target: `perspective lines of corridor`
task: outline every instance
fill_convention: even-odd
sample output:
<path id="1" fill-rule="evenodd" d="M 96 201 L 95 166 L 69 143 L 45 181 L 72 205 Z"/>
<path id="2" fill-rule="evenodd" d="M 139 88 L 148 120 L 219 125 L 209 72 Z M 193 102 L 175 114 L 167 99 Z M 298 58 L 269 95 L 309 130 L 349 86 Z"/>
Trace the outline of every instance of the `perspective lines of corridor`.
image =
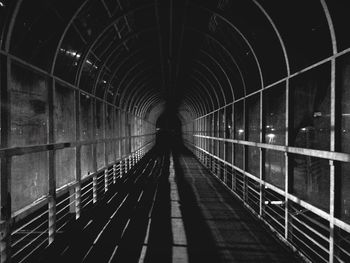
<path id="1" fill-rule="evenodd" d="M 0 263 L 44 263 L 59 262 L 124 263 L 271 262 L 350 263 L 350 31 L 349 0 L 0 0 Z"/>
<path id="2" fill-rule="evenodd" d="M 299 259 L 274 239 L 262 225 L 236 200 L 232 198 L 232 194 L 198 162 L 189 151 L 178 152 L 173 156 L 166 153 L 159 153 L 146 156 L 139 165 L 129 171 L 126 179 L 111 188 L 110 193 L 106 194 L 92 211 L 72 224 L 67 231 L 58 238 L 38 262 L 171 262 L 189 263 L 194 262 L 301 262 Z"/>

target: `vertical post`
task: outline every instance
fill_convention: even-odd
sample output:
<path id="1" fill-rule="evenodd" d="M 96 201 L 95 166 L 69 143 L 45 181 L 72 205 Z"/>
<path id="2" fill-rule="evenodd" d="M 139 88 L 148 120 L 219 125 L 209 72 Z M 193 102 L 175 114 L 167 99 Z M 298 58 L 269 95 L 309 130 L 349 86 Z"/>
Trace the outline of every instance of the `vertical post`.
<path id="1" fill-rule="evenodd" d="M 117 171 L 116 164 L 114 164 L 113 167 L 113 184 L 117 183 L 116 182 Z"/>
<path id="2" fill-rule="evenodd" d="M 96 131 L 96 115 L 97 117 L 96 110 L 96 99 L 93 99 L 91 105 L 92 109 L 91 113 L 92 112 L 92 135 L 93 145 L 92 143 L 93 149 L 92 159 L 93 165 L 92 163 L 93 168 L 93 172 L 96 173 L 97 169 L 97 150 Z M 94 204 L 97 200 L 97 179 L 96 174 L 95 174 L 92 179 L 93 181 L 93 202 Z"/>
<path id="3" fill-rule="evenodd" d="M 11 235 L 10 230 L 10 224 L 9 220 L 0 220 L 0 262 L 3 263 L 10 262 L 11 258 L 10 247 L 10 239 Z"/>
<path id="4" fill-rule="evenodd" d="M 1 160 L 1 208 L 0 231 L 0 262 L 2 263 L 11 262 L 11 198 L 10 191 L 9 187 L 10 187 L 9 181 L 8 174 L 4 174 L 4 171 L 9 170 L 10 166 L 10 161 L 7 157 Z"/>
<path id="5" fill-rule="evenodd" d="M 206 119 L 205 122 L 205 134 L 206 136 L 210 135 L 208 133 L 208 126 L 209 128 L 208 121 L 209 119 L 207 115 L 205 118 Z M 208 143 L 209 141 L 206 137 L 205 142 L 205 150 L 208 151 L 209 151 L 209 146 L 208 148 L 209 143 Z M 207 154 L 206 154 L 203 152 L 205 159 L 205 164 L 207 168 L 208 166 L 208 158 Z"/>
<path id="6" fill-rule="evenodd" d="M 55 237 L 56 229 L 56 201 L 55 194 L 49 194 L 48 199 L 48 224 L 49 224 L 48 228 L 49 244 L 50 244 L 54 241 Z M 50 190 L 49 192 L 51 192 Z"/>
<path id="7" fill-rule="evenodd" d="M 207 136 L 206 129 L 206 118 L 208 117 L 203 117 L 203 133 L 201 133 L 205 136 Z M 206 143 L 207 145 L 207 139 L 205 138 L 203 138 L 203 149 L 206 150 L 207 150 Z M 202 150 L 203 162 L 205 164 L 206 164 L 205 159 L 205 155 L 203 151 Z"/>
<path id="8" fill-rule="evenodd" d="M 341 116 L 340 112 L 338 112 L 339 106 L 337 106 L 342 104 L 338 99 L 336 92 L 336 81 L 335 76 L 336 64 L 335 59 L 333 57 L 331 67 L 331 92 L 330 127 L 332 127 L 330 133 L 330 150 L 333 152 L 337 150 L 337 138 L 340 136 L 336 136 L 336 131 L 339 131 L 340 129 L 339 125 L 340 121 L 336 121 L 336 116 Z M 335 206 L 337 205 L 336 200 L 336 176 L 335 161 L 330 160 L 330 206 L 329 210 L 330 216 L 329 228 L 330 226 L 329 245 L 329 262 L 332 263 L 334 262 L 334 235 L 335 229 L 334 231 L 335 226 L 334 222 L 335 216 Z M 336 53 L 336 50 L 333 52 Z"/>
<path id="9" fill-rule="evenodd" d="M 11 190 L 11 156 L 5 156 L 1 161 L 1 189 L 0 193 L 1 197 L 0 202 L 1 202 L 0 213 L 0 263 L 11 262 Z M 1 101 L 1 148 L 8 148 L 10 143 L 10 126 L 11 120 L 10 83 L 9 85 L 11 75 L 10 70 L 11 63 L 10 58 L 1 55 L 0 64 L 0 83 L 1 93 L 0 91 Z"/>
<path id="10" fill-rule="evenodd" d="M 335 224 L 334 226 L 335 210 L 335 167 L 334 162 L 335 161 L 331 160 L 329 161 L 330 167 L 330 216 L 330 221 L 329 223 L 330 227 L 329 244 L 329 262 L 332 263 L 334 262 L 334 230 Z"/>
<path id="11" fill-rule="evenodd" d="M 112 141 L 107 141 L 107 115 L 108 105 L 106 103 L 102 102 L 103 108 L 103 115 L 102 113 L 103 119 L 102 121 L 103 125 L 103 136 L 104 154 L 104 160 L 105 166 L 108 166 L 108 156 L 107 145 L 109 146 L 111 142 Z M 110 118 L 112 117 L 110 116 L 109 116 Z"/>
<path id="12" fill-rule="evenodd" d="M 248 199 L 247 182 L 246 169 L 247 171 L 247 160 L 246 155 L 247 151 L 246 150 L 248 146 L 243 145 L 243 172 L 244 170 L 243 177 L 243 199 L 244 203 L 246 203 Z M 244 99 L 243 102 L 243 128 L 244 132 L 243 137 L 244 135 L 244 141 L 248 140 L 247 139 L 247 123 L 246 104 L 246 99 Z"/>
<path id="13" fill-rule="evenodd" d="M 286 151 L 285 154 L 285 193 L 284 191 L 285 199 L 285 230 L 284 237 L 287 241 L 289 237 L 289 227 L 290 223 L 289 218 L 290 220 L 289 213 L 289 201 L 288 194 L 291 192 L 293 180 L 291 171 L 293 167 L 289 167 L 290 163 L 290 156 Z M 288 148 L 289 144 L 291 135 L 291 130 L 293 130 L 288 128 L 292 125 L 291 118 L 292 120 L 292 108 L 293 104 L 292 101 L 292 97 L 290 93 L 289 83 L 289 79 L 287 79 L 286 82 L 286 93 L 285 97 L 286 103 L 286 109 L 285 115 L 286 113 L 285 130 L 285 144 Z"/>
<path id="14" fill-rule="evenodd" d="M 95 204 L 97 201 L 97 177 L 95 173 L 92 179 L 93 181 L 93 203 Z"/>
<path id="15" fill-rule="evenodd" d="M 80 180 L 77 185 L 75 187 L 75 218 L 78 219 L 80 217 L 81 213 L 81 187 Z"/>
<path id="16" fill-rule="evenodd" d="M 225 106 L 223 116 L 223 132 L 222 130 L 223 138 L 226 139 L 227 139 L 226 132 L 226 124 L 227 126 L 226 119 L 226 113 L 227 115 L 226 108 L 228 106 Z M 225 140 L 223 143 L 224 148 L 223 151 L 223 157 L 224 161 L 227 161 L 226 153 L 227 143 Z M 227 182 L 227 166 L 225 163 L 224 168 L 224 183 L 226 186 Z"/>
<path id="17" fill-rule="evenodd" d="M 71 214 L 75 214 L 76 210 L 76 202 L 75 204 L 76 196 L 75 187 L 71 187 L 70 189 L 69 187 L 69 211 Z"/>
<path id="18" fill-rule="evenodd" d="M 261 180 L 260 186 L 259 207 L 259 216 L 263 216 L 264 206 L 264 183 L 263 183 L 265 179 L 265 169 L 264 162 L 265 158 L 264 157 L 265 152 L 260 146 L 259 150 L 260 154 L 259 167 L 260 180 Z M 264 132 L 264 128 L 265 124 L 264 119 L 264 104 L 263 93 L 262 91 L 258 94 L 260 94 L 260 121 L 259 125 L 260 127 L 259 136 L 259 140 L 262 144 L 264 141 L 265 134 Z"/>
<path id="19" fill-rule="evenodd" d="M 216 140 L 216 156 L 219 157 L 219 159 L 216 159 L 218 164 L 216 167 L 216 171 L 217 177 L 219 177 L 221 181 L 221 171 L 220 165 L 222 163 L 218 160 L 220 159 L 220 146 L 221 142 L 220 140 Z M 217 120 L 216 124 L 217 128 L 215 137 L 219 138 L 220 136 L 220 110 L 218 110 L 217 113 Z"/>
<path id="20" fill-rule="evenodd" d="M 216 113 L 212 113 L 212 117 L 211 126 L 212 128 L 211 135 L 212 137 L 216 136 L 214 134 L 214 127 L 215 119 L 214 114 Z M 213 170 L 214 165 L 213 164 L 214 160 L 211 155 L 210 160 L 211 160 L 210 163 L 210 168 L 212 172 Z M 212 140 L 211 151 L 210 150 L 211 154 L 214 154 L 214 139 L 210 139 Z"/>
<path id="21" fill-rule="evenodd" d="M 112 136 L 111 134 L 113 149 L 113 163 L 115 163 L 117 159 L 117 151 L 116 147 L 117 141 L 116 136 L 117 132 L 116 123 L 116 110 L 115 106 L 113 106 L 112 115 L 112 117 L 111 117 L 113 121 L 112 122 Z M 114 179 L 114 177 L 112 178 Z M 114 180 L 113 181 L 114 184 Z"/>
<path id="22" fill-rule="evenodd" d="M 53 242 L 55 238 L 56 228 L 56 186 L 55 163 L 55 151 L 50 149 L 49 154 L 49 185 L 48 208 L 48 235 L 49 245 Z M 53 113 L 54 107 L 54 96 L 55 82 L 53 78 L 50 78 L 48 85 L 48 126 L 47 124 L 48 132 L 48 143 L 54 143 L 54 111 Z"/>
<path id="23" fill-rule="evenodd" d="M 235 103 L 233 103 L 232 106 L 232 114 L 231 118 L 232 122 L 232 129 L 233 135 L 231 137 L 235 139 L 235 133 L 234 135 L 235 129 L 235 117 L 234 119 L 235 113 Z M 236 193 L 237 191 L 236 172 L 235 170 L 236 169 L 232 169 L 232 188 Z M 234 166 L 235 154 L 235 145 L 236 144 L 232 143 L 232 150 L 231 148 L 232 154 L 232 163 Z"/>
<path id="24" fill-rule="evenodd" d="M 77 220 L 80 217 L 81 213 L 81 145 L 77 145 L 76 148 L 76 181 L 77 183 L 75 187 L 75 216 Z M 80 141 L 80 93 L 79 91 L 75 91 L 75 120 L 76 126 L 75 131 L 76 135 L 75 136 L 75 140 L 76 142 Z"/>
<path id="25" fill-rule="evenodd" d="M 104 172 L 104 191 L 107 192 L 108 190 L 108 169 L 105 169 Z"/>

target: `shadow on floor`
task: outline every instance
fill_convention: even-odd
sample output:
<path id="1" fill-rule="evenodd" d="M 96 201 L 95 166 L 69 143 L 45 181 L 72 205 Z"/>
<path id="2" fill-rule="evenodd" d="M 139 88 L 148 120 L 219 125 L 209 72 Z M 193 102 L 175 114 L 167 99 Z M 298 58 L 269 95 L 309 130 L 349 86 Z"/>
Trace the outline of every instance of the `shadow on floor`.
<path id="1" fill-rule="evenodd" d="M 56 242 L 47 258 L 43 262 L 67 262 L 82 262 L 84 255 L 88 255 L 84 262 L 138 262 L 143 249 L 146 247 L 144 262 L 152 263 L 191 262 L 298 262 L 296 258 L 272 237 L 270 233 L 248 212 L 238 200 L 196 160 L 192 154 L 179 144 L 173 144 L 173 168 L 169 168 L 169 149 L 165 144 L 154 149 L 158 151 L 154 158 L 155 164 L 162 164 L 163 169 L 158 167 L 138 184 L 134 184 L 134 178 L 138 178 L 138 174 L 148 174 L 142 166 L 134 168 L 137 174 L 130 174 L 130 184 L 115 186 L 92 211 L 83 216 L 72 225 L 71 232 L 66 233 L 64 242 Z M 180 234 L 173 229 L 182 229 L 186 238 L 186 243 L 180 244 L 180 250 L 174 238 Z M 186 260 L 174 261 L 174 251 L 180 251 L 187 252 Z M 111 202 L 107 202 L 114 193 L 118 193 L 117 198 Z M 123 208 L 118 208 L 126 196 L 129 196 Z M 174 206 L 179 207 L 180 214 L 174 216 Z M 176 222 L 180 222 L 181 228 L 173 227 Z M 147 234 L 148 224 L 150 224 L 148 239 Z M 153 210 L 149 219 L 149 214 L 153 205 Z M 174 197 L 174 188 L 178 196 Z M 117 215 L 113 217 L 115 211 L 119 211 Z M 151 202 L 155 195 L 155 203 Z"/>
<path id="2" fill-rule="evenodd" d="M 278 242 L 265 227 L 244 208 L 241 202 L 234 198 L 230 192 L 198 162 L 189 151 L 181 147 L 176 147 L 174 154 L 175 169 L 181 203 L 181 207 L 188 243 L 188 250 L 190 262 L 301 262 L 297 257 Z"/>

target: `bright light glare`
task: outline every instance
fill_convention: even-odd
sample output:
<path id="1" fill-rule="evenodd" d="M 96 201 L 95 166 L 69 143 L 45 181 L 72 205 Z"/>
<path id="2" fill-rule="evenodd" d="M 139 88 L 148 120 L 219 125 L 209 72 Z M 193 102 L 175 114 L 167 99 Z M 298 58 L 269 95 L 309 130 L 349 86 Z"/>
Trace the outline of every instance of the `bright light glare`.
<path id="1" fill-rule="evenodd" d="M 274 137 L 277 135 L 270 133 L 272 134 L 267 134 L 267 137 L 270 139 L 276 138 Z"/>
<path id="2" fill-rule="evenodd" d="M 243 129 L 239 129 L 238 131 L 239 133 L 243 133 L 245 131 Z"/>

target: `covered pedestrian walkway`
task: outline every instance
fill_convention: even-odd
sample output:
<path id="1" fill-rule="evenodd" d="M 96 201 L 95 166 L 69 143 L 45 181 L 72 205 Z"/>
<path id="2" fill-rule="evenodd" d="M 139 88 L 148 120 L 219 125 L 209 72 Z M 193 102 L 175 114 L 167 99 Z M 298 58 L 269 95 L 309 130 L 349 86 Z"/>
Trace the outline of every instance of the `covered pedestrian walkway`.
<path id="1" fill-rule="evenodd" d="M 212 258 L 226 262 L 264 260 L 270 261 L 299 260 L 314 262 L 350 262 L 350 49 L 348 0 L 209 0 L 0 0 L 0 262 L 35 262 L 39 259 L 74 257 L 76 261 L 91 260 L 128 262 L 131 250 L 135 251 L 133 260 L 151 260 L 194 261 Z M 207 257 L 197 251 L 208 252 Z M 109 252 L 102 255 L 101 248 Z"/>

